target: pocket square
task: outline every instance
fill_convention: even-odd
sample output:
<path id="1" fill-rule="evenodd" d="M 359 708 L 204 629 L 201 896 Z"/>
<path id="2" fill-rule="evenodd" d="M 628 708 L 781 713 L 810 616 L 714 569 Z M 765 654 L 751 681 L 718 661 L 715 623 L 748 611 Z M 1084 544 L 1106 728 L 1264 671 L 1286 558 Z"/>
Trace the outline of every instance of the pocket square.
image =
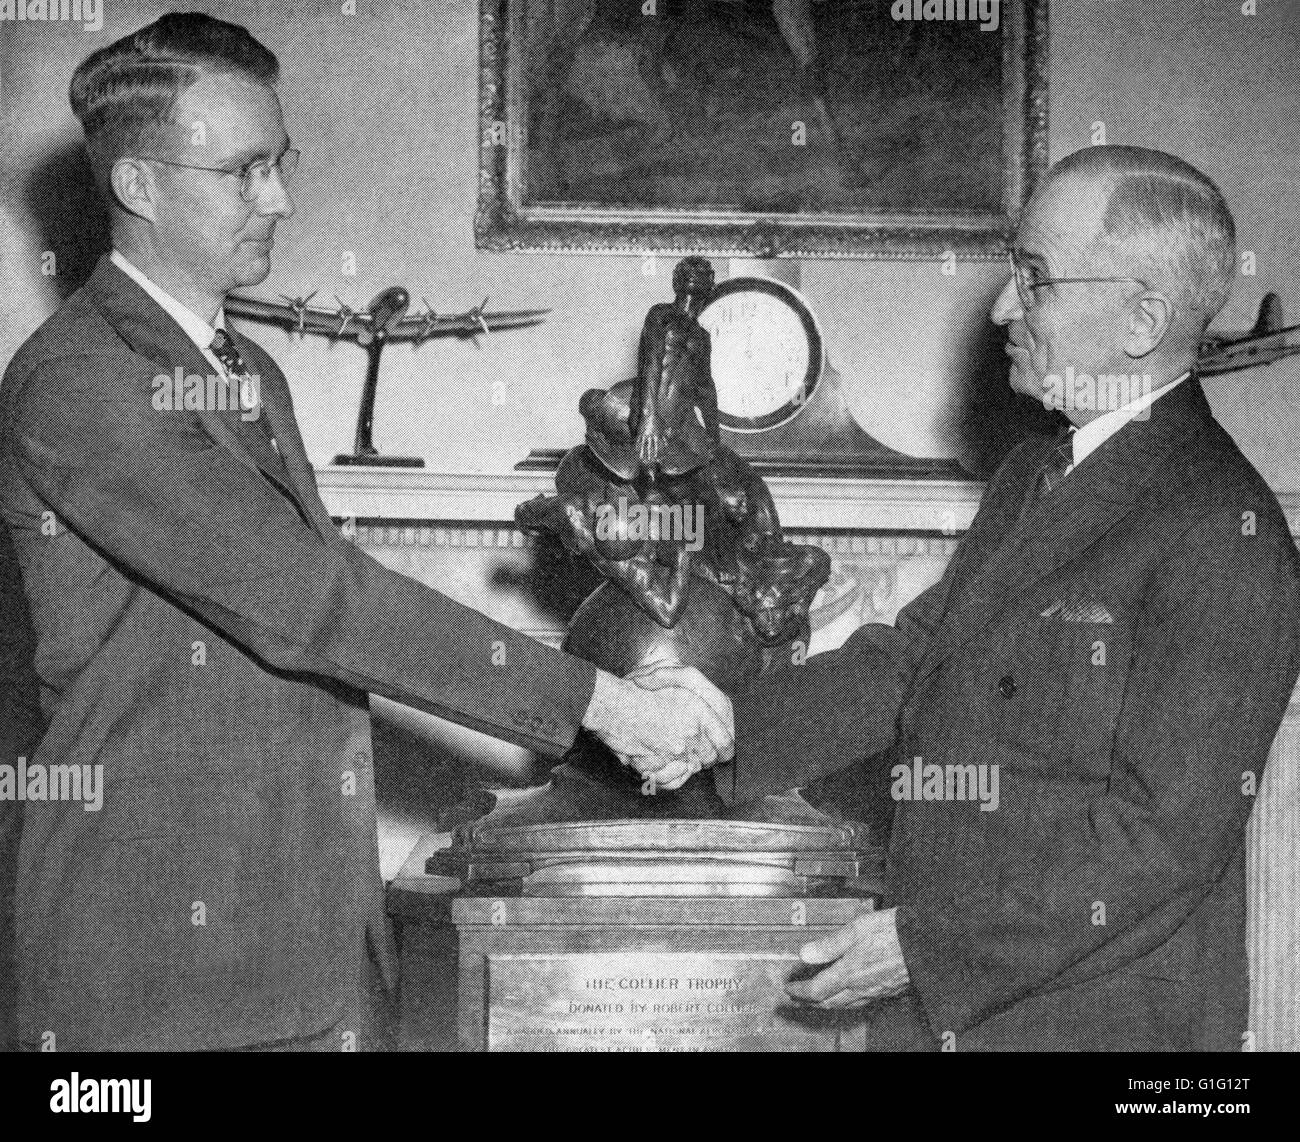
<path id="1" fill-rule="evenodd" d="M 1040 613 L 1041 617 L 1049 618 L 1055 617 L 1062 621 L 1084 623 L 1113 623 L 1112 616 L 1103 604 L 1093 600 L 1076 599 L 1072 600 L 1056 600 Z"/>

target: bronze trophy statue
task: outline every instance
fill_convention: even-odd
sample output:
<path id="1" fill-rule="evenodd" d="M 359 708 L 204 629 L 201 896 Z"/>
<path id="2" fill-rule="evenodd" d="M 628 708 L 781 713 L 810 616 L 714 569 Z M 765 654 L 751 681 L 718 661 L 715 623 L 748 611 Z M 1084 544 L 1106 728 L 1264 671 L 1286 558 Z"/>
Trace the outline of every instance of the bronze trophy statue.
<path id="1" fill-rule="evenodd" d="M 643 324 L 635 378 L 584 393 L 579 406 L 587 425 L 586 441 L 565 454 L 556 472 L 556 493 L 519 504 L 515 518 L 522 531 L 556 538 L 568 551 L 587 558 L 606 580 L 575 610 L 562 649 L 623 678 L 658 662 L 695 666 L 726 694 L 805 653 L 810 636 L 809 607 L 832 567 L 825 550 L 784 540 L 772 494 L 746 461 L 721 443 L 707 332 L 696 320 L 714 286 L 709 261 L 691 256 L 678 263 L 672 278 L 675 300 L 651 308 Z M 717 825 L 708 847 L 818 850 L 821 867 L 857 876 L 858 828 L 823 815 L 793 792 L 728 814 L 707 771 L 675 791 L 652 791 L 593 735 L 583 733 L 547 783 L 459 829 L 453 849 L 430 863 L 442 871 L 474 869 L 479 878 L 553 868 L 582 838 L 602 851 L 653 849 L 668 836 L 647 828 L 653 820 L 666 826 Z M 687 828 L 697 844 L 704 832 Z"/>

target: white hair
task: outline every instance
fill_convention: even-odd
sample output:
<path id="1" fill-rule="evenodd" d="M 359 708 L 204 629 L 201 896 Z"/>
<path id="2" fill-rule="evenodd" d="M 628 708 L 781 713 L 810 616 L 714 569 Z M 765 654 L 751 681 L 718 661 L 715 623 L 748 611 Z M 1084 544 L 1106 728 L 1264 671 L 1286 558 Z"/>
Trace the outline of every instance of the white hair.
<path id="1" fill-rule="evenodd" d="M 1070 175 L 1093 179 L 1109 191 L 1107 206 L 1096 238 L 1112 250 L 1116 259 L 1130 265 L 1141 262 L 1143 280 L 1167 293 L 1199 335 L 1227 301 L 1235 269 L 1235 227 L 1230 209 L 1216 184 L 1193 166 L 1167 153 L 1130 146 L 1105 145 L 1086 148 L 1058 162 L 1048 173 L 1049 179 Z"/>

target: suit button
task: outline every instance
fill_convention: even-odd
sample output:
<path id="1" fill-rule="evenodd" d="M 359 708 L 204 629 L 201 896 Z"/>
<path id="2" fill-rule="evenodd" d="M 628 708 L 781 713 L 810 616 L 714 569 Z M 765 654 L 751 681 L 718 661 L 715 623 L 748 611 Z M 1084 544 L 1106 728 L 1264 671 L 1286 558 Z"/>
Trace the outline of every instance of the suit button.
<path id="1" fill-rule="evenodd" d="M 1011 675 L 1005 675 L 998 681 L 998 690 L 1005 699 L 1011 699 L 1017 689 L 1017 685 L 1014 679 Z"/>

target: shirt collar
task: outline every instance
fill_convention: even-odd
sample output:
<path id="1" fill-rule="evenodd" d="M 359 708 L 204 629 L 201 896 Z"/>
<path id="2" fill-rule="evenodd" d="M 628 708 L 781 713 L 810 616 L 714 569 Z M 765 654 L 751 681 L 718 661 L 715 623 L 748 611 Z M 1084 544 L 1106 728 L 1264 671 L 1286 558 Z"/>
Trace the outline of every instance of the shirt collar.
<path id="1" fill-rule="evenodd" d="M 1073 458 L 1072 467 L 1081 463 L 1085 457 L 1095 451 L 1129 422 L 1136 418 L 1156 401 L 1170 392 L 1191 375 L 1190 369 L 1169 384 L 1158 389 L 1145 391 L 1135 399 L 1120 407 L 1107 412 L 1079 428 L 1071 428 L 1071 438 Z"/>
<path id="2" fill-rule="evenodd" d="M 209 353 L 216 329 L 225 329 L 224 307 L 218 310 L 215 326 L 208 323 L 158 285 L 116 249 L 112 249 L 109 260 L 134 281 L 169 314 L 201 351 Z"/>

